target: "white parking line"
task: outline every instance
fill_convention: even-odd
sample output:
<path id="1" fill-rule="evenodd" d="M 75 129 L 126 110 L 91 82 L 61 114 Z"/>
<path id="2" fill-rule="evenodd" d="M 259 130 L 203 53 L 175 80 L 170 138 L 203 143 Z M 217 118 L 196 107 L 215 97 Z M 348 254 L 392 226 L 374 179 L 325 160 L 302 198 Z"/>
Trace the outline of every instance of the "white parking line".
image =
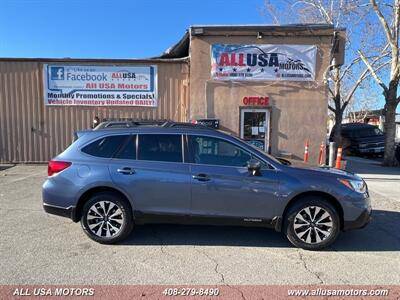
<path id="1" fill-rule="evenodd" d="M 42 177 L 44 174 L 44 172 L 42 171 L 40 172 L 39 172 L 32 174 L 19 178 L 15 179 L 11 181 L 9 181 L 9 183 L 13 183 L 24 180 L 28 178 L 41 175 Z"/>

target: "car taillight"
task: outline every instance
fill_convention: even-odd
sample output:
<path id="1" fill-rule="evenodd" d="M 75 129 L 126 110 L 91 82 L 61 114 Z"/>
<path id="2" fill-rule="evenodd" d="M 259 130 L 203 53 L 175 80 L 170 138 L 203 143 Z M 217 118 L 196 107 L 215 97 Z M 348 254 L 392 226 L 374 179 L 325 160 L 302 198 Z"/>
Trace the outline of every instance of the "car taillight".
<path id="1" fill-rule="evenodd" d="M 48 176 L 51 176 L 64 170 L 69 167 L 72 163 L 70 162 L 60 161 L 56 161 L 52 160 L 48 162 Z"/>

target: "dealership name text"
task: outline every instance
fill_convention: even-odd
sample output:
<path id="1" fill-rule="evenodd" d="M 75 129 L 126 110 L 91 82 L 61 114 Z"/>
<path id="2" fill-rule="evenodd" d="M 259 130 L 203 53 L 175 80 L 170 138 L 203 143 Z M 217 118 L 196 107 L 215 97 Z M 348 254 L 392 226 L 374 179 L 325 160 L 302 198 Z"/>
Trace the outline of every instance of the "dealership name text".
<path id="1" fill-rule="evenodd" d="M 60 288 L 45 288 L 41 287 L 43 288 L 16 288 L 13 293 L 13 296 L 69 296 L 94 296 L 95 292 L 94 288 L 64 288 L 66 287 Z"/>

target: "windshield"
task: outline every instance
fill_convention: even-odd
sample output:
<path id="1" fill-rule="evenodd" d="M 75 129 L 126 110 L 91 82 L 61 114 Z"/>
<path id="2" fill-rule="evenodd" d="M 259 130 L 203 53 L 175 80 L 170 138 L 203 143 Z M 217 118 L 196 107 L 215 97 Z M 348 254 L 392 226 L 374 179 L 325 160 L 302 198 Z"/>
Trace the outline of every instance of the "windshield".
<path id="1" fill-rule="evenodd" d="M 268 157 L 269 159 L 278 164 L 282 164 L 283 163 L 274 156 L 268 153 L 252 144 L 249 144 L 251 147 L 259 152 L 261 152 L 263 155 Z"/>
<path id="2" fill-rule="evenodd" d="M 372 127 L 368 128 L 363 128 L 353 132 L 354 137 L 361 137 L 361 138 L 365 137 L 369 137 L 374 136 L 381 135 L 383 134 L 381 130 L 379 128 L 375 128 Z"/>

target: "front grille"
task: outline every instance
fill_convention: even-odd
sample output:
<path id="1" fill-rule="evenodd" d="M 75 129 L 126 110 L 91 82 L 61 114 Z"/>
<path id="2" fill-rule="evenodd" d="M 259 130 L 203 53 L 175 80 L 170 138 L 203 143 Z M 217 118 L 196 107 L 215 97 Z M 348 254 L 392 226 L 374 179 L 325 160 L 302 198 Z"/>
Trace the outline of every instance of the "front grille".
<path id="1" fill-rule="evenodd" d="M 379 142 L 377 143 L 368 143 L 366 144 L 366 148 L 377 148 L 384 147 L 384 142 Z"/>
<path id="2" fill-rule="evenodd" d="M 383 147 L 384 145 L 383 141 L 382 143 L 374 143 L 368 144 L 368 146 L 373 147 Z"/>

